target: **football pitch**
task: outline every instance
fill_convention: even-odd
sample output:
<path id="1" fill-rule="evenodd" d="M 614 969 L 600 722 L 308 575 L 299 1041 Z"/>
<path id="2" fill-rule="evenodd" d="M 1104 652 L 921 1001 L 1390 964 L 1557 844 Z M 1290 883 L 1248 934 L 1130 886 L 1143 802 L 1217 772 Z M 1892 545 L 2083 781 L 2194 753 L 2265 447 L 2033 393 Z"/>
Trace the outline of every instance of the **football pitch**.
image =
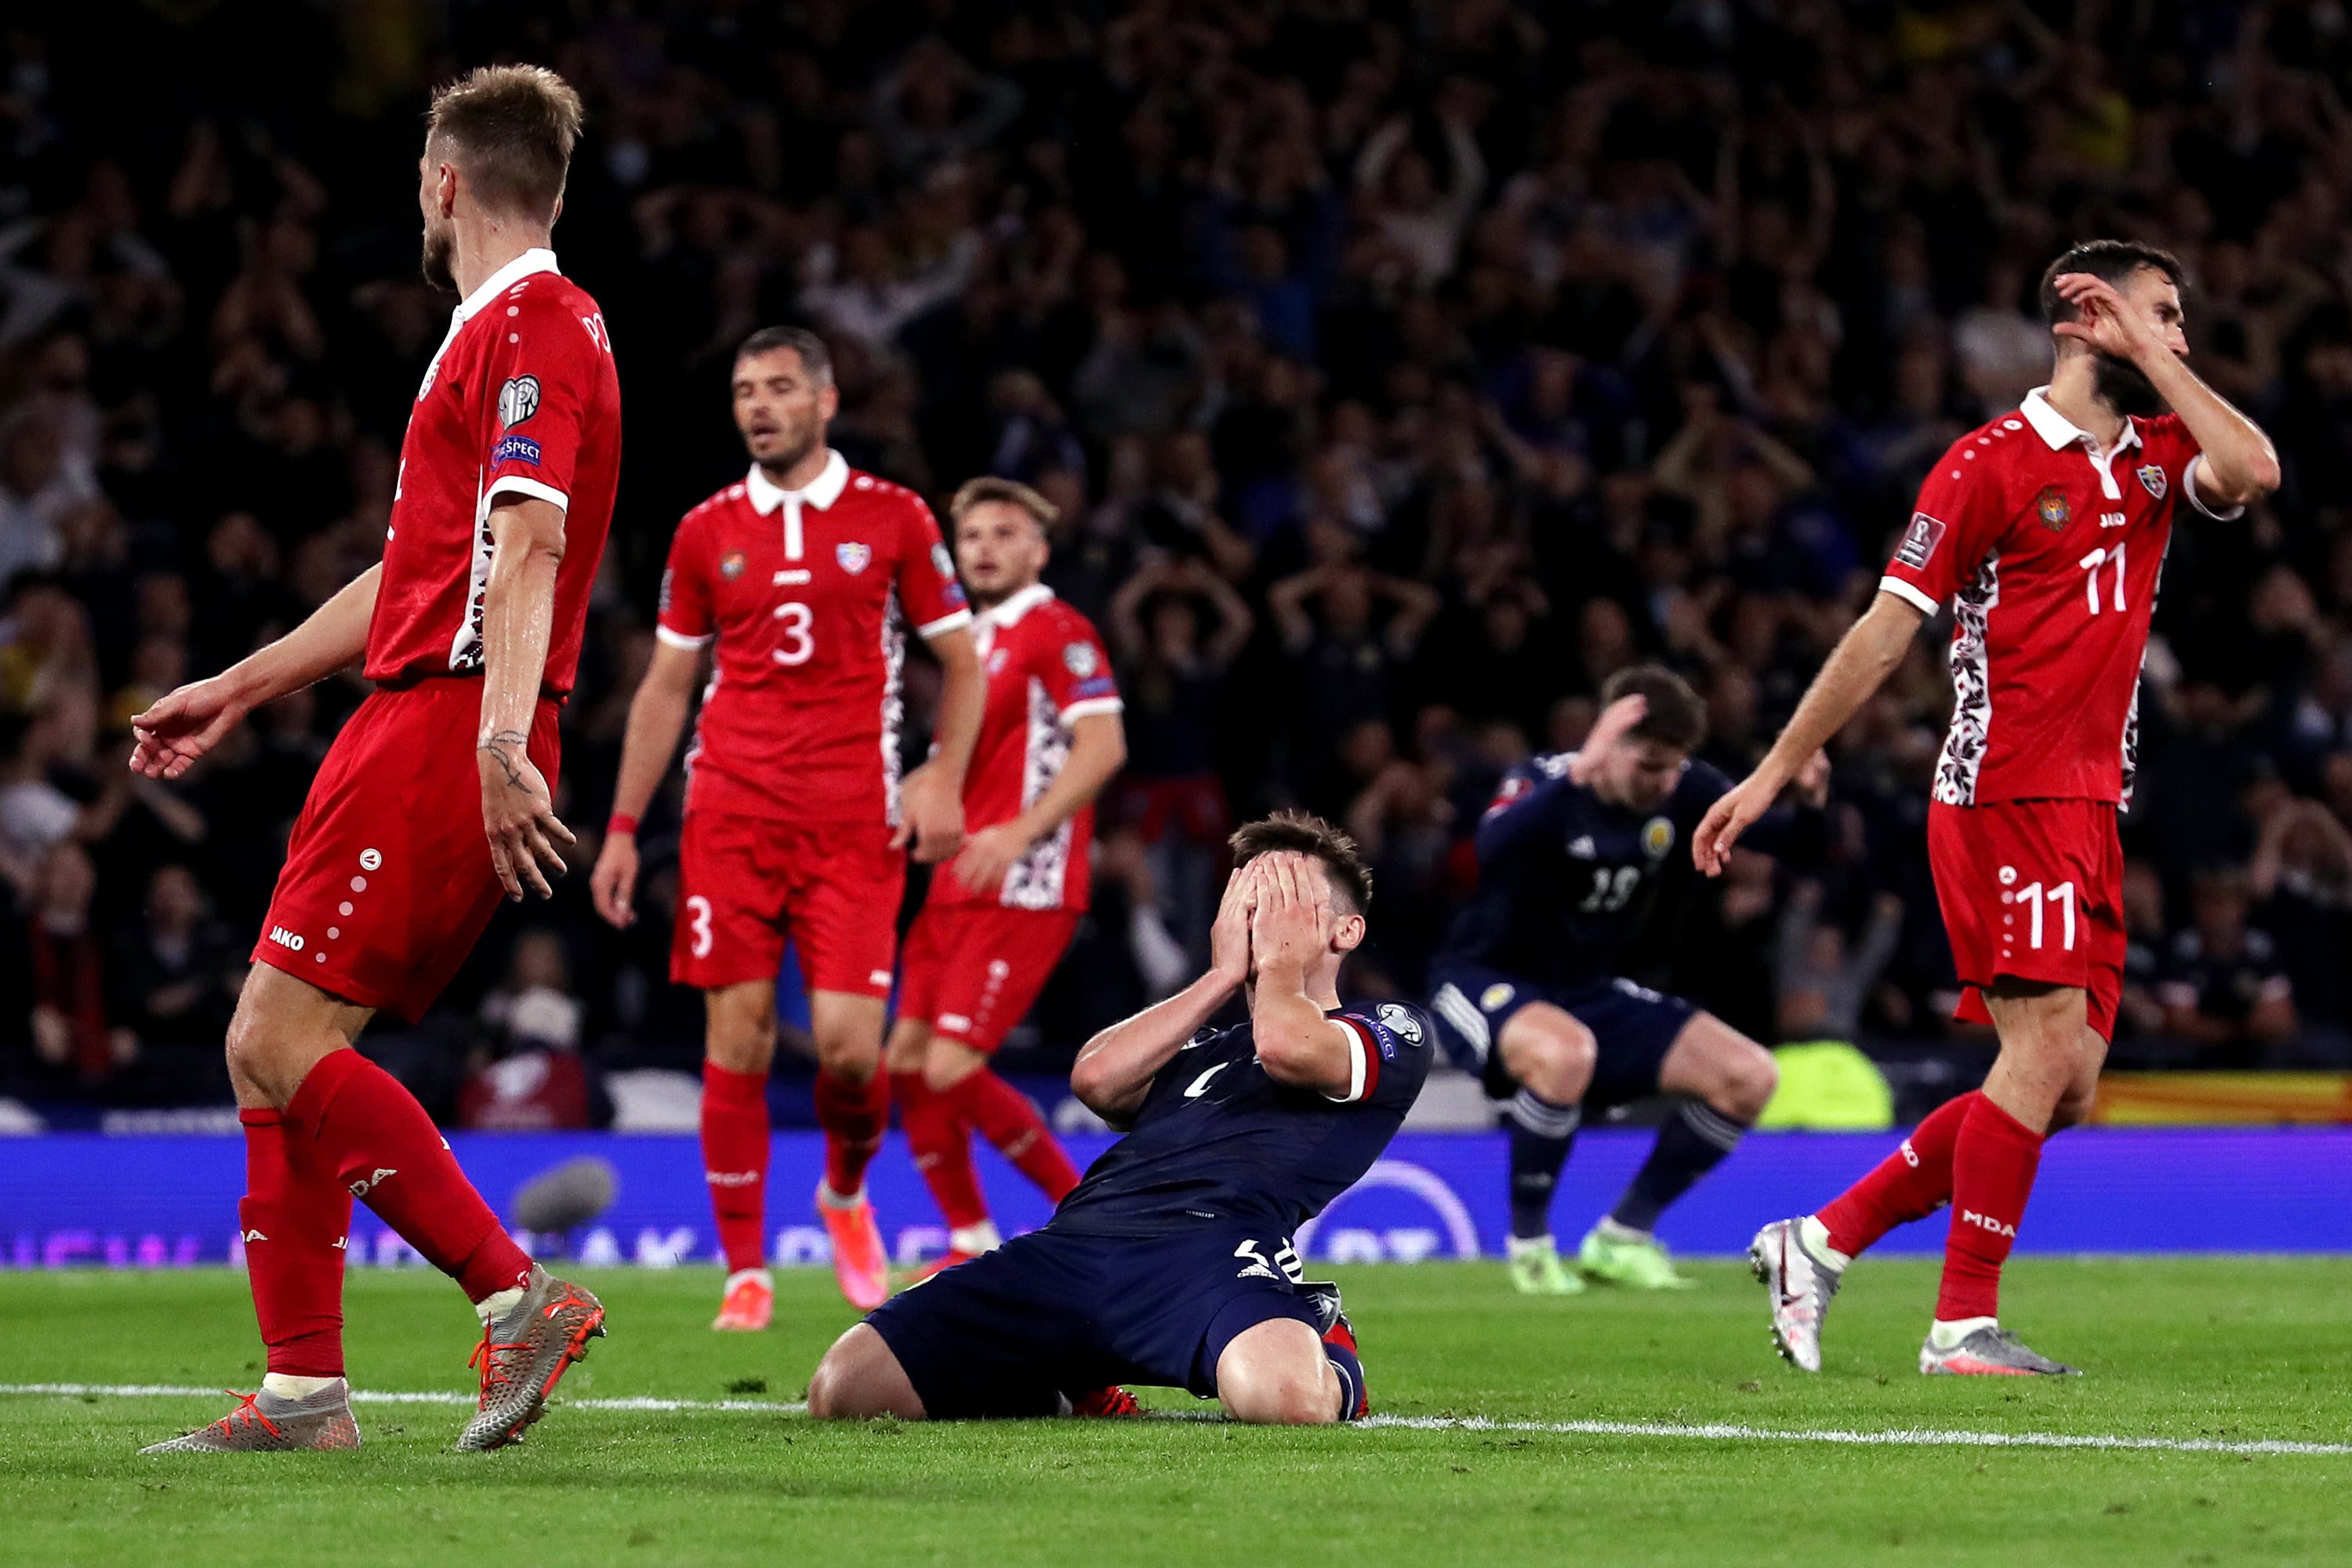
<path id="1" fill-rule="evenodd" d="M 2351 1258 L 2026 1258 L 2011 1263 L 2004 1308 L 2030 1342 L 2088 1371 L 2064 1383 L 1919 1378 L 1913 1362 L 1933 1294 L 1933 1263 L 1892 1260 L 1858 1267 L 1832 1314 L 1824 1374 L 1799 1376 L 1770 1354 L 1757 1287 L 1731 1263 L 1691 1264 L 1700 1287 L 1676 1295 L 1512 1296 L 1496 1264 L 1337 1269 L 1362 1341 L 1377 1424 L 1304 1432 L 1235 1428 L 1181 1394 L 1147 1394 L 1159 1415 L 1139 1421 L 817 1426 L 793 1407 L 824 1344 L 853 1319 L 820 1271 L 779 1274 L 779 1330 L 753 1337 L 709 1332 L 718 1274 L 697 1268 L 586 1272 L 613 1324 L 525 1446 L 484 1457 L 450 1451 L 470 1402 L 470 1315 L 447 1282 L 421 1271 L 353 1270 L 349 1291 L 351 1363 L 367 1447 L 360 1454 L 137 1458 L 132 1449 L 222 1413 L 215 1384 L 254 1388 L 260 1357 L 241 1276 L 223 1270 L 0 1275 L 0 1562 L 17 1563 L 263 1562 L 680 1563 L 2225 1563 L 2352 1561 Z"/>

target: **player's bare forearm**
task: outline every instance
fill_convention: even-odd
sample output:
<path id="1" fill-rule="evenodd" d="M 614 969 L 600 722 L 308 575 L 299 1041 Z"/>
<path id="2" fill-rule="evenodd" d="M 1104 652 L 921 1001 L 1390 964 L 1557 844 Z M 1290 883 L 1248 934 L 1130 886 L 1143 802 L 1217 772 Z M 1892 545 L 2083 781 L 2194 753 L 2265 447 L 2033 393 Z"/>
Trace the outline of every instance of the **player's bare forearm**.
<path id="1" fill-rule="evenodd" d="M 556 576 L 564 551 L 562 510 L 541 499 L 510 497 L 489 515 L 488 525 L 493 540 L 492 560 L 484 592 L 482 638 L 484 660 L 484 686 L 478 742 L 485 746 L 525 748 L 543 680 L 551 632 Z"/>
<path id="2" fill-rule="evenodd" d="M 985 679 L 969 628 L 958 626 L 929 639 L 929 645 L 941 663 L 943 679 L 931 764 L 961 789 L 982 721 L 986 695 Z"/>
<path id="3" fill-rule="evenodd" d="M 613 799 L 614 813 L 634 818 L 643 816 L 676 754 L 687 724 L 693 688 L 700 670 L 701 652 L 657 641 L 643 679 L 631 702 Z"/>
<path id="4" fill-rule="evenodd" d="M 2197 495 L 2208 504 L 2226 508 L 2242 505 L 2277 490 L 2283 476 L 2274 446 L 2260 426 L 2204 382 L 2182 360 L 2165 349 L 2140 357 L 2141 367 L 2200 445 L 2203 468 Z"/>
<path id="5" fill-rule="evenodd" d="M 1346 1026 L 1327 1017 L 1321 1005 L 1307 993 L 1304 968 L 1262 968 L 1251 991 L 1250 1003 L 1254 1038 L 1260 1064 L 1275 1081 L 1329 1094 L 1344 1094 L 1349 1087 L 1352 1068 L 1350 1037 Z"/>
<path id="6" fill-rule="evenodd" d="M 1798 709 L 1752 776 L 1769 781 L 1774 795 L 1793 780 L 1804 765 L 1843 727 L 1901 663 L 1926 616 L 1914 605 L 1896 595 L 1883 591 L 1843 636 L 1815 677 Z"/>
<path id="7" fill-rule="evenodd" d="M 1032 843 L 1054 832 L 1093 800 L 1123 766 L 1127 753 L 1121 720 L 1116 712 L 1082 716 L 1072 724 L 1072 742 L 1066 760 L 1054 781 L 1016 820 L 1024 842 Z"/>
<path id="8" fill-rule="evenodd" d="M 1078 1053 L 1071 1076 L 1072 1092 L 1094 1112 L 1115 1124 L 1121 1124 L 1142 1102 L 1155 1076 L 1233 994 L 1238 982 L 1213 969 L 1172 995 L 1095 1035 Z"/>
<path id="9" fill-rule="evenodd" d="M 380 564 L 362 572 L 290 632 L 216 676 L 177 688 L 131 721 L 136 741 L 130 766 L 148 777 L 177 778 L 217 743 L 253 709 L 307 686 L 357 661 L 363 654 L 382 574 Z"/>

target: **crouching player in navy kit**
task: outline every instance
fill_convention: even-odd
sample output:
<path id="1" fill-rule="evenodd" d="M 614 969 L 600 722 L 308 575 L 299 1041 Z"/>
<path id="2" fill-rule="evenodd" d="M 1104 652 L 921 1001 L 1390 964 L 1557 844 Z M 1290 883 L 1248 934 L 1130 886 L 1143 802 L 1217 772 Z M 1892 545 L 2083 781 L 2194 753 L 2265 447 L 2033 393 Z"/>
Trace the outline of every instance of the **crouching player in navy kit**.
<path id="1" fill-rule="evenodd" d="M 1342 1008 L 1335 988 L 1342 959 L 1362 941 L 1371 881 L 1350 839 L 1320 819 L 1287 811 L 1242 827 L 1231 839 L 1236 866 L 1213 927 L 1211 971 L 1179 994 L 1096 1036 L 1077 1057 L 1071 1083 L 1079 1099 L 1129 1134 L 1099 1158 L 1045 1227 L 940 1273 L 888 1302 L 837 1340 L 812 1377 L 808 1403 L 819 1418 L 1032 1416 L 1107 1408 L 1097 1390 L 1126 1383 L 1186 1387 L 1245 1423 L 1321 1424 L 1360 1417 L 1370 1408 L 1354 1335 L 1333 1286 L 1303 1282 L 1293 1233 L 1366 1173 L 1397 1132 L 1427 1073 L 1433 1025 L 1417 1008 L 1395 1004 Z M 1250 1021 L 1221 1031 L 1203 1026 L 1237 988 L 1246 993 Z"/>
<path id="2" fill-rule="evenodd" d="M 1549 1218 L 1555 1188 L 1582 1113 L 1662 1094 L 1680 1100 L 1619 1204 L 1584 1237 L 1576 1260 L 1584 1276 L 1634 1288 L 1659 1289 L 1685 1285 L 1652 1233 L 1660 1213 L 1728 1154 L 1771 1099 L 1778 1075 L 1769 1052 L 1691 1003 L 1637 985 L 1615 973 L 1628 939 L 1652 907 L 1670 855 L 1731 782 L 1690 754 L 1705 736 L 1705 706 L 1685 680 L 1660 666 L 1635 666 L 1614 674 L 1603 688 L 1604 709 L 1581 751 L 1538 757 L 1508 775 L 1475 834 L 1480 885 L 1430 967 L 1433 1005 L 1446 1052 L 1500 1100 L 1510 1135 L 1511 1280 L 1524 1293 L 1575 1293 L 1584 1282 L 1559 1259 Z M 1821 834 L 1817 811 L 1775 813 L 1759 848 Z M 1797 786 L 1813 808 L 1822 803 L 1828 765 L 1819 756 Z"/>

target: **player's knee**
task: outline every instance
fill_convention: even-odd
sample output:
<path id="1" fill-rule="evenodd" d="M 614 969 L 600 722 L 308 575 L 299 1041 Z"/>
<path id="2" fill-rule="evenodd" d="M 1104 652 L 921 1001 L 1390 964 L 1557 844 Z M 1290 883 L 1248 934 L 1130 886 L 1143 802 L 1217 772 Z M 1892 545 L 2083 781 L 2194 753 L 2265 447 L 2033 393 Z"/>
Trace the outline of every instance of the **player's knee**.
<path id="1" fill-rule="evenodd" d="M 1541 1037 L 1528 1055 L 1528 1069 L 1520 1076 L 1524 1085 L 1548 1102 L 1570 1106 L 1580 1101 L 1592 1076 L 1597 1058 L 1596 1044 L 1589 1032 L 1550 1032 Z"/>
<path id="2" fill-rule="evenodd" d="M 869 1326 L 861 1323 L 845 1331 L 830 1348 L 812 1375 L 807 1394 L 809 1415 L 817 1419 L 866 1419 L 890 1414 L 908 1419 L 921 1419 L 924 1411 L 887 1344 Z"/>
<path id="3" fill-rule="evenodd" d="M 1242 1423 L 1258 1425 L 1326 1425 L 1338 1421 L 1339 1396 L 1325 1363 L 1318 1355 L 1316 1365 L 1255 1370 L 1229 1387 L 1221 1379 L 1219 1395 L 1230 1417 Z"/>
<path id="4" fill-rule="evenodd" d="M 887 1071 L 897 1074 L 928 1070 L 931 1037 L 927 1026 L 916 1018 L 901 1018 L 892 1030 L 885 1046 L 885 1063 Z"/>
<path id="5" fill-rule="evenodd" d="M 1777 1062 L 1769 1052 L 1751 1042 L 1743 1042 L 1745 1048 L 1728 1065 L 1715 1109 L 1743 1122 L 1752 1122 L 1762 1114 L 1777 1089 L 1779 1076 Z"/>
<path id="6" fill-rule="evenodd" d="M 946 1092 L 987 1065 L 989 1058 L 981 1052 L 934 1037 L 924 1062 L 925 1078 L 929 1088 L 936 1092 Z"/>

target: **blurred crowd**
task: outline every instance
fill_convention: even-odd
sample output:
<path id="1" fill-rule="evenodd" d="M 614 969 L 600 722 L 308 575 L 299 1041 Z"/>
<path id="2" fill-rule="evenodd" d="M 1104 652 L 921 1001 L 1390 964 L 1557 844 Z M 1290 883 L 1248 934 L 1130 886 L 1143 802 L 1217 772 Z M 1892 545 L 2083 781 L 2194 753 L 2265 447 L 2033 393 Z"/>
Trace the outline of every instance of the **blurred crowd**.
<path id="1" fill-rule="evenodd" d="M 2141 790 L 2127 820 L 2133 942 L 2121 1059 L 2152 1065 L 2346 1064 L 2352 863 L 2352 17 L 2340 4 L 1391 0 L 425 0 L 152 8 L 104 1 L 12 22 L 0 45 L 0 1094 L 172 1104 L 221 1094 L 218 1043 L 293 813 L 360 684 L 343 677 L 256 714 L 205 767 L 165 785 L 121 766 L 128 715 L 289 626 L 376 555 L 411 393 L 453 303 L 419 280 L 413 173 L 425 90 L 475 62 L 526 58 L 562 69 L 590 106 L 556 245 L 612 323 L 629 430 L 621 502 L 566 733 L 562 808 L 593 859 L 671 525 L 741 467 L 723 391 L 733 344 L 761 323 L 806 321 L 835 345 L 849 460 L 937 497 L 981 471 L 1027 480 L 1064 508 L 1049 583 L 1105 628 L 1127 698 L 1131 761 L 1106 803 L 1099 905 L 1024 1039 L 1045 1060 L 1198 959 L 1234 820 L 1291 801 L 1348 823 L 1374 858 L 1380 905 L 1351 986 L 1409 994 L 1469 877 L 1468 833 L 1504 767 L 1580 740 L 1612 670 L 1657 658 L 1689 674 L 1710 705 L 1709 762 L 1742 772 L 1867 596 L 1924 468 L 1953 438 L 2044 379 L 2051 350 L 2031 295 L 2048 258 L 2095 234 L 2152 239 L 2188 261 L 2193 363 L 2279 439 L 2286 488 L 2240 523 L 2181 516 L 2146 675 Z M 1950 982 L 1921 826 L 1949 693 L 1936 635 L 1837 744 L 1831 858 L 1796 869 L 1744 854 L 1720 886 L 1689 883 L 1645 942 L 1642 967 L 1762 1038 L 1947 1039 Z M 602 1073 L 696 1059 L 700 1006 L 665 975 L 673 880 L 656 862 L 634 931 L 597 923 L 577 870 L 552 903 L 505 913 L 436 1017 L 382 1044 L 443 1114 L 535 1100 L 519 1056 L 557 1064 L 554 1121 L 592 1114 Z M 674 794 L 648 819 L 649 844 L 676 830 Z"/>

